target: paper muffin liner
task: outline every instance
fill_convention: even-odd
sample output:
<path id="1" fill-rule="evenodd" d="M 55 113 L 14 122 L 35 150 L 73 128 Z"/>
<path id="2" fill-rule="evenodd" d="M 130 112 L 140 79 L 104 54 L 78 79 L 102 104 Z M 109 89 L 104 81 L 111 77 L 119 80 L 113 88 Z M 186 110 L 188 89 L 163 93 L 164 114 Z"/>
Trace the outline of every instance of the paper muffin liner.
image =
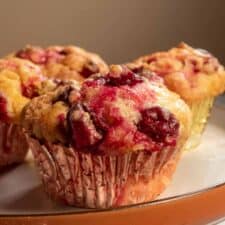
<path id="1" fill-rule="evenodd" d="M 73 206 L 91 208 L 106 208 L 138 203 L 149 201 L 157 197 L 165 188 L 168 184 L 175 169 L 181 152 L 177 150 L 170 150 L 166 149 L 160 152 L 148 153 L 144 151 L 132 152 L 120 156 L 98 155 L 87 153 L 79 152 L 71 148 L 55 144 L 49 144 L 41 145 L 36 139 L 28 138 L 31 149 L 40 172 L 41 177 L 46 191 L 52 198 Z"/>
<path id="2" fill-rule="evenodd" d="M 194 102 L 196 103 L 189 104 L 192 114 L 192 118 L 191 133 L 189 138 L 184 147 L 184 150 L 190 150 L 196 147 L 200 144 L 202 134 L 207 123 L 208 117 L 209 119 L 211 109 L 213 105 L 214 99 L 214 97 L 210 97 L 198 102 Z"/>
<path id="3" fill-rule="evenodd" d="M 16 163 L 22 162 L 24 159 L 29 148 L 25 133 L 24 133 L 22 128 L 18 125 L 4 123 L 0 121 L 0 169 L 5 166 Z"/>

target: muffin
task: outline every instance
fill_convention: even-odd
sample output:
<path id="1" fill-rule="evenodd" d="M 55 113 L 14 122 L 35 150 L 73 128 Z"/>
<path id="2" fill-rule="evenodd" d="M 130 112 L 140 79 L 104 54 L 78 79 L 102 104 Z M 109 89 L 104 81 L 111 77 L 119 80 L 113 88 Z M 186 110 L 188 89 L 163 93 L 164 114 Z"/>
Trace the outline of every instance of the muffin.
<path id="1" fill-rule="evenodd" d="M 20 125 L 20 115 L 23 108 L 32 98 L 41 94 L 48 90 L 52 90 L 57 85 L 52 81 L 47 81 L 42 74 L 40 68 L 28 61 L 20 59 L 14 58 L 9 59 L 0 59 L 0 169 L 5 166 L 23 161 L 24 158 L 28 150 L 28 144 L 24 132 Z"/>
<path id="2" fill-rule="evenodd" d="M 28 46 L 23 49 L 11 55 L 12 56 L 20 58 L 29 60 L 35 64 L 39 65 L 42 69 L 43 74 L 51 78 L 56 78 L 62 80 L 75 80 L 81 82 L 92 74 L 100 72 L 102 73 L 107 72 L 108 68 L 105 62 L 96 54 L 88 52 L 81 48 L 73 46 L 52 46 L 45 48 L 38 47 L 34 46 Z"/>
<path id="3" fill-rule="evenodd" d="M 193 48 L 182 42 L 179 46 L 171 49 L 166 52 L 159 52 L 144 56 L 136 60 L 134 65 L 130 64 L 131 69 L 137 70 L 141 70 L 143 69 L 148 70 L 158 75 L 164 79 L 165 84 L 170 90 L 175 92 L 181 96 L 184 101 L 188 104 L 191 109 L 193 116 L 191 131 L 191 135 L 185 147 L 186 150 L 196 147 L 200 142 L 202 133 L 206 124 L 215 97 L 225 91 L 225 73 L 224 68 L 214 56 L 205 50 Z"/>
<path id="4" fill-rule="evenodd" d="M 46 192 L 54 199 L 73 206 L 93 208 L 107 208 L 144 202 L 154 199 L 163 191 L 170 181 L 180 157 L 180 150 L 189 136 L 191 116 L 189 108 L 178 95 L 168 90 L 159 77 L 150 74 L 147 78 L 134 73 L 124 66 L 112 65 L 108 74 L 97 74 L 86 80 L 79 91 L 69 85 L 65 85 L 52 92 L 33 99 L 24 109 L 21 118 L 22 124 L 28 135 L 29 143 L 41 175 Z"/>

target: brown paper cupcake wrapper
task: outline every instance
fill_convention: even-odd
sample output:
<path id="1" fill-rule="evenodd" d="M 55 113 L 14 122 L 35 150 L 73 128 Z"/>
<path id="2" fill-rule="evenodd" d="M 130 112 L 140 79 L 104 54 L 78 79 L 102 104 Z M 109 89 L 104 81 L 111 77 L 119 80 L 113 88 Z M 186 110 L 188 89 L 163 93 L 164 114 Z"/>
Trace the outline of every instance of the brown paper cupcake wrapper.
<path id="1" fill-rule="evenodd" d="M 8 124 L 1 122 L 0 123 L 0 169 L 5 166 L 16 163 L 22 162 L 24 159 L 28 150 L 28 145 L 26 137 L 21 127 L 17 125 L 12 124 Z"/>
<path id="2" fill-rule="evenodd" d="M 71 148 L 64 147 L 60 145 L 42 145 L 35 139 L 29 138 L 29 143 L 41 175 L 45 189 L 49 195 L 53 198 L 74 206 L 93 208 L 106 208 L 119 206 L 123 205 L 139 203 L 151 200 L 160 194 L 168 184 L 175 169 L 181 151 L 166 150 L 150 154 L 143 151 L 129 153 L 121 156 L 95 155 L 94 154 L 78 152 Z"/>

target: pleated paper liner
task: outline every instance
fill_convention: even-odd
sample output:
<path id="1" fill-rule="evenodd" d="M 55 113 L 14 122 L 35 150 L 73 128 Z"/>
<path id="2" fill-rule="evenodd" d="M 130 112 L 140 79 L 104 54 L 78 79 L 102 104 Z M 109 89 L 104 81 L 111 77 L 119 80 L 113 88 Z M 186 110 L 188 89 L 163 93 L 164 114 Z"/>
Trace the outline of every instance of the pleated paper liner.
<path id="1" fill-rule="evenodd" d="M 159 152 L 149 153 L 145 151 L 132 152 L 122 155 L 117 156 L 103 155 L 98 155 L 77 151 L 72 148 L 64 147 L 58 144 L 50 144 L 42 145 L 35 139 L 29 138 L 29 143 L 38 167 L 46 192 L 54 199 L 73 206 L 91 208 L 107 208 L 144 202 L 154 199 L 162 192 L 169 183 L 174 172 L 180 155 L 180 151 L 165 149 Z"/>
<path id="2" fill-rule="evenodd" d="M 1 169 L 6 166 L 16 163 L 18 163 L 23 161 L 28 151 L 28 145 L 27 140 L 22 128 L 18 125 L 11 124 L 0 122 L 0 169 Z"/>

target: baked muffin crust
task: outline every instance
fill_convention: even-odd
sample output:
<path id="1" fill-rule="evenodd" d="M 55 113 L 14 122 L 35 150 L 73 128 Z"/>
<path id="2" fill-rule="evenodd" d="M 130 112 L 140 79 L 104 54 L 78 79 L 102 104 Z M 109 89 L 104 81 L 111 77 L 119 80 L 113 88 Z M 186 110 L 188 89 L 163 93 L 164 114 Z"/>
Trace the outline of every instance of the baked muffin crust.
<path id="1" fill-rule="evenodd" d="M 107 71 L 108 67 L 101 57 L 94 53 L 88 52 L 80 47 L 72 46 L 52 46 L 45 48 L 34 46 L 27 46 L 23 49 L 11 55 L 12 56 L 29 60 L 35 64 L 39 65 L 41 67 L 44 74 L 45 75 L 51 78 L 55 78 L 63 80 L 73 79 L 81 82 L 92 74 L 100 72 L 103 73 Z"/>
<path id="2" fill-rule="evenodd" d="M 8 122 L 11 120 L 18 123 L 20 113 L 23 108 L 29 101 L 29 99 L 34 97 L 38 95 L 38 92 L 42 85 L 44 78 L 39 67 L 35 65 L 28 61 L 20 59 L 14 58 L 9 59 L 1 59 L 0 62 L 0 120 L 3 122 Z"/>
<path id="3" fill-rule="evenodd" d="M 143 150 L 152 152 L 161 150 L 164 148 L 172 148 L 184 142 L 189 134 L 190 114 L 188 106 L 175 94 L 171 92 L 165 87 L 161 81 L 155 80 L 150 81 L 147 77 L 137 75 L 124 66 L 114 65 L 110 67 L 110 72 L 102 75 L 98 74 L 86 80 L 79 91 L 70 86 L 65 86 L 61 87 L 55 91 L 39 97 L 32 100 L 24 110 L 23 115 L 23 124 L 26 130 L 33 136 L 45 142 L 58 143 L 63 143 L 67 146 L 71 146 L 78 150 L 112 155 L 117 154 L 122 154 L 132 151 L 136 151 Z"/>
<path id="4" fill-rule="evenodd" d="M 163 78 L 167 87 L 171 90 L 177 93 L 185 100 L 190 103 L 195 102 L 208 97 L 213 97 L 220 94 L 224 92 L 225 88 L 225 73 L 224 68 L 214 56 L 205 50 L 199 49 L 195 49 L 184 43 L 181 43 L 176 47 L 164 52 L 158 52 L 138 58 L 135 62 L 138 66 L 146 68 L 155 73 Z"/>

